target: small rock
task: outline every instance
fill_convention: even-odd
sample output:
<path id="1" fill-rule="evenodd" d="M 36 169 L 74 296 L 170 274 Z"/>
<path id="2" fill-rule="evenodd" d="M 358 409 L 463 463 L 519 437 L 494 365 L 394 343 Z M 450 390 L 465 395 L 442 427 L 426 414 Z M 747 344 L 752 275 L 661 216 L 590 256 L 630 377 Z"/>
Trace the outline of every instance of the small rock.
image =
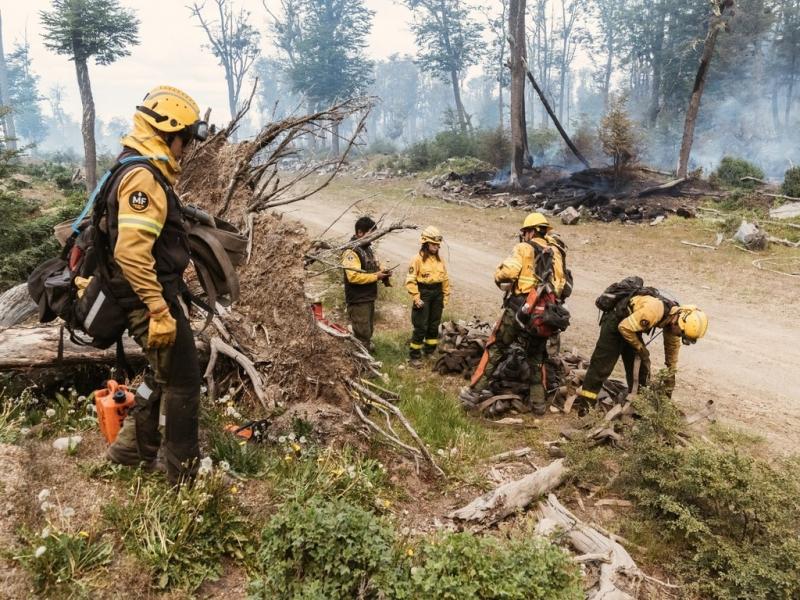
<path id="1" fill-rule="evenodd" d="M 650 222 L 650 226 L 655 226 L 660 224 L 664 222 L 666 218 L 664 215 L 659 215 Z"/>
<path id="2" fill-rule="evenodd" d="M 741 243 L 747 248 L 751 250 L 765 250 L 768 244 L 767 234 L 756 224 L 743 220 L 733 238 Z"/>
<path id="3" fill-rule="evenodd" d="M 677 208 L 676 213 L 679 216 L 685 218 L 696 218 L 696 212 L 691 207 L 682 206 Z"/>
<path id="4" fill-rule="evenodd" d="M 77 447 L 82 441 L 82 436 L 71 436 L 58 438 L 52 442 L 52 446 L 55 450 L 68 451 Z"/>
<path id="5" fill-rule="evenodd" d="M 558 214 L 558 215 L 564 225 L 573 225 L 577 224 L 580 218 L 580 213 L 573 207 L 568 207 Z"/>

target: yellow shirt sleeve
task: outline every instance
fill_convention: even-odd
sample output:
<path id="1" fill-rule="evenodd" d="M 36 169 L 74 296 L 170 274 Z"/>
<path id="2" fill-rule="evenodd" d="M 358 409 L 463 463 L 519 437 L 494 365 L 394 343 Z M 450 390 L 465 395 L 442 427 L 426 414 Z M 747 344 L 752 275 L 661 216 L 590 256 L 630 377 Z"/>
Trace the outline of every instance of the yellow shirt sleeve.
<path id="1" fill-rule="evenodd" d="M 522 249 L 520 248 L 524 244 L 517 244 L 514 248 L 511 255 L 504 260 L 497 268 L 494 275 L 495 281 L 497 283 L 512 282 L 517 280 L 522 269 L 524 258 L 522 254 Z"/>
<path id="2" fill-rule="evenodd" d="M 677 369 L 678 359 L 681 347 L 681 338 L 665 330 L 663 334 L 664 340 L 665 364 L 671 373 L 675 373 Z"/>
<path id="3" fill-rule="evenodd" d="M 639 352 L 644 348 L 644 344 L 639 340 L 638 333 L 649 330 L 655 326 L 662 320 L 664 311 L 663 304 L 659 299 L 648 296 L 638 296 L 631 300 L 632 313 L 619 323 L 618 330 L 625 340 Z"/>
<path id="4" fill-rule="evenodd" d="M 447 306 L 449 303 L 451 291 L 451 287 L 449 278 L 449 274 L 446 266 L 443 259 L 441 263 L 444 276 L 442 283 L 443 301 L 444 306 Z"/>
<path id="5" fill-rule="evenodd" d="M 421 298 L 418 286 L 418 281 L 419 267 L 421 258 L 419 254 L 416 254 L 410 261 L 408 271 L 405 281 L 405 288 L 411 296 L 415 302 Z"/>
<path id="6" fill-rule="evenodd" d="M 366 273 L 360 272 L 362 267 L 360 260 L 356 252 L 351 249 L 347 249 L 342 255 L 342 259 L 341 263 L 345 270 L 346 277 L 349 283 L 360 285 L 377 282 L 377 273 Z"/>
<path id="7" fill-rule="evenodd" d="M 152 252 L 153 246 L 161 232 L 167 216 L 167 199 L 164 190 L 146 168 L 141 167 L 132 169 L 122 177 L 117 192 L 118 214 L 118 235 L 114 251 L 114 259 L 134 291 L 147 306 L 150 311 L 156 311 L 165 305 L 162 288 L 156 277 L 155 259 Z"/>

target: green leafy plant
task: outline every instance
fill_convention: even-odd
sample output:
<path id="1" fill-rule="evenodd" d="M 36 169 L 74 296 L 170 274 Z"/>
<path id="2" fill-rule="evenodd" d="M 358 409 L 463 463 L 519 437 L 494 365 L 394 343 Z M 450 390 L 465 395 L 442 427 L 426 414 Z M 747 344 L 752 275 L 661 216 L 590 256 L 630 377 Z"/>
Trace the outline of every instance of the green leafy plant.
<path id="1" fill-rule="evenodd" d="M 50 597 L 58 592 L 68 595 L 75 592 L 85 592 L 87 587 L 102 571 L 102 567 L 110 563 L 113 547 L 111 543 L 97 534 L 84 531 L 74 532 L 64 531 L 49 523 L 40 533 L 24 530 L 21 536 L 25 541 L 25 550 L 14 558 L 31 574 L 35 590 Z"/>
<path id="2" fill-rule="evenodd" d="M 215 462 L 227 464 L 229 469 L 237 475 L 244 477 L 259 477 L 266 472 L 269 456 L 268 452 L 263 445 L 256 443 L 249 443 L 227 431 L 219 429 L 209 430 L 208 441 L 209 454 Z"/>
<path id="3" fill-rule="evenodd" d="M 274 486 L 273 493 L 283 501 L 301 503 L 313 497 L 320 497 L 332 500 L 345 499 L 352 503 L 371 508 L 386 509 L 391 505 L 386 468 L 376 460 L 364 456 L 348 446 L 340 451 L 332 448 L 320 449 L 313 447 L 303 447 L 302 443 L 285 438 L 283 451 L 275 455 L 269 471 L 269 476 Z"/>
<path id="4" fill-rule="evenodd" d="M 97 427 L 97 421 L 93 394 L 86 396 L 80 394 L 73 388 L 61 388 L 49 398 L 37 398 L 31 389 L 23 391 L 16 400 L 25 412 L 25 426 L 34 427 L 39 437 L 51 437 L 85 431 Z"/>
<path id="5" fill-rule="evenodd" d="M 578 569 L 567 553 L 545 540 L 533 538 L 513 538 L 509 540 L 478 536 L 468 533 L 455 533 L 429 538 L 423 541 L 415 552 L 411 546 L 404 553 L 409 559 L 405 572 L 395 573 L 403 576 L 393 581 L 391 597 L 399 599 L 434 598 L 441 600 L 482 599 L 504 598 L 510 600 L 577 600 L 583 598 L 582 582 Z"/>
<path id="6" fill-rule="evenodd" d="M 800 465 L 797 460 L 771 464 L 753 457 L 741 448 L 735 436 L 719 437 L 717 444 L 696 442 L 686 447 L 682 442 L 683 422 L 677 409 L 658 384 L 650 387 L 635 406 L 640 418 L 628 437 L 630 444 L 618 482 L 618 490 L 633 498 L 641 515 L 652 524 L 650 529 L 659 531 L 659 544 L 669 546 L 677 569 L 689 583 L 688 587 L 703 597 L 723 600 L 743 598 L 792 598 L 800 596 L 800 508 L 796 500 L 800 494 Z"/>
<path id="7" fill-rule="evenodd" d="M 218 579 L 222 571 L 221 558 L 226 556 L 246 563 L 255 553 L 250 534 L 250 528 L 234 495 L 238 490 L 236 486 L 227 485 L 219 472 L 213 472 L 197 479 L 193 486 L 181 485 L 175 493 L 159 482 L 137 479 L 131 488 L 126 502 L 112 501 L 104 509 L 105 520 L 122 534 L 126 547 L 150 569 L 156 588 L 194 591 L 205 581 Z"/>
<path id="8" fill-rule="evenodd" d="M 782 193 L 788 196 L 796 198 L 800 197 L 800 166 L 795 166 L 790 168 L 785 172 L 784 181 L 781 189 Z"/>
<path id="9" fill-rule="evenodd" d="M 752 189 L 756 186 L 756 182 L 749 180 L 742 181 L 743 178 L 750 177 L 757 179 L 763 179 L 765 175 L 762 169 L 756 165 L 744 159 L 729 156 L 725 156 L 721 160 L 720 164 L 710 177 L 711 182 L 737 188 Z"/>
<path id="10" fill-rule="evenodd" d="M 341 499 L 330 501 L 317 496 L 305 502 L 290 502 L 282 507 L 263 531 L 255 576 L 250 586 L 250 598 L 317 598 L 329 600 L 348 600 L 352 598 L 378 598 L 377 578 L 390 568 L 393 555 L 394 533 L 389 524 L 369 511 Z"/>

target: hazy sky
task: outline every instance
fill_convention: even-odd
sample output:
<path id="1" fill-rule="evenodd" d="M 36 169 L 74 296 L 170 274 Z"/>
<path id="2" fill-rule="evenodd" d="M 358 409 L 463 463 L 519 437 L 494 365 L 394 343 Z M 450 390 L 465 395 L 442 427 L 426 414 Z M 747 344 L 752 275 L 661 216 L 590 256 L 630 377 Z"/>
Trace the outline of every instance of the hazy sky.
<path id="1" fill-rule="evenodd" d="M 109 66 L 89 65 L 97 114 L 106 121 L 115 116 L 129 118 L 135 106 L 149 89 L 159 84 L 169 84 L 183 89 L 195 98 L 202 108 L 210 106 L 218 122 L 229 119 L 223 70 L 209 51 L 201 47 L 206 41 L 205 34 L 190 17 L 186 0 L 121 0 L 121 4 L 135 10 L 141 22 L 139 31 L 141 44 L 132 49 L 132 54 Z M 77 119 L 81 111 L 74 66 L 66 57 L 56 55 L 46 50 L 42 44 L 39 12 L 50 8 L 50 0 L 1 0 L 4 51 L 9 52 L 15 42 L 22 41 L 26 35 L 31 47 L 34 71 L 40 76 L 40 90 L 44 95 L 56 83 L 64 84 L 66 93 L 65 109 Z M 365 0 L 366 5 L 375 12 L 372 32 L 369 41 L 369 52 L 373 58 L 384 58 L 395 52 L 414 52 L 413 37 L 409 30 L 410 11 L 392 0 Z M 262 33 L 267 31 L 267 16 L 260 0 L 235 0 L 237 6 L 243 6 L 251 11 L 253 23 Z M 271 42 L 262 38 L 262 48 L 269 51 Z M 266 0 L 268 5 L 279 5 L 278 0 Z"/>

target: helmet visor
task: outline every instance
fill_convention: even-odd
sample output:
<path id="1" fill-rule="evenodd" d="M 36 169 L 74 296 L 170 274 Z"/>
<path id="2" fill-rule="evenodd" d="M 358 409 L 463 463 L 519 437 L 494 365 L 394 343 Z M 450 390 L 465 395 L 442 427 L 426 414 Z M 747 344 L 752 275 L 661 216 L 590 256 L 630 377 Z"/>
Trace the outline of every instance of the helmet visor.
<path id="1" fill-rule="evenodd" d="M 200 141 L 204 141 L 208 138 L 209 132 L 209 127 L 207 122 L 203 121 L 197 121 L 189 127 L 193 138 Z"/>

